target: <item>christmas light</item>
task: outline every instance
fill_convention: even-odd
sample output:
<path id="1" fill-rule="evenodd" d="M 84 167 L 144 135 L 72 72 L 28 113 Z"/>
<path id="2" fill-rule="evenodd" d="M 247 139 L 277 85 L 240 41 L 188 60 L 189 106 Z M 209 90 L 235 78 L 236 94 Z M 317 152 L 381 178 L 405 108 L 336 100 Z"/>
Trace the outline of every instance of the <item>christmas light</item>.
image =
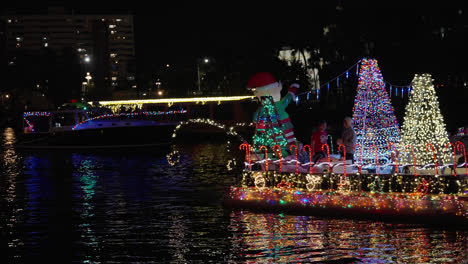
<path id="1" fill-rule="evenodd" d="M 412 85 L 413 89 L 410 95 L 408 105 L 407 103 L 402 130 L 402 141 L 399 148 L 403 150 L 403 146 L 409 144 L 414 147 L 415 158 L 417 164 L 426 164 L 431 163 L 433 159 L 433 155 L 437 155 L 443 165 L 450 162 L 450 154 L 447 148 L 443 148 L 449 143 L 448 136 L 442 116 L 440 112 L 439 105 L 432 82 L 432 78 L 430 74 L 416 74 Z M 434 145 L 434 154 L 424 151 L 428 142 Z M 410 156 L 400 156 L 404 162 L 408 163 L 411 158 Z"/>
<path id="2" fill-rule="evenodd" d="M 106 114 L 86 119 L 72 127 L 72 130 L 76 130 L 80 128 L 83 125 L 91 121 L 93 121 L 107 118 L 128 117 L 133 117 L 141 115 L 150 116 L 168 115 L 175 114 L 182 114 L 187 113 L 187 111 L 183 109 L 179 110 L 173 110 L 165 112 L 161 111 L 155 112 L 142 112 L 126 113 L 110 114 Z"/>
<path id="3" fill-rule="evenodd" d="M 360 146 L 359 151 L 354 154 L 355 160 L 359 159 L 364 165 L 373 163 L 377 154 L 383 162 L 388 161 L 391 154 L 388 148 L 388 143 L 398 143 L 400 139 L 400 134 L 399 129 L 389 97 L 385 90 L 385 85 L 376 60 L 370 59 L 362 59 L 357 92 L 353 109 L 353 125 L 356 135 L 356 141 Z M 372 151 L 371 146 L 374 145 L 377 147 L 377 151 Z M 376 166 L 380 165 L 380 160 L 376 162 Z"/>
<path id="4" fill-rule="evenodd" d="M 333 173 L 315 174 L 280 173 L 273 171 L 256 172 L 244 172 L 240 188 L 231 186 L 230 198 L 235 202 L 244 202 L 248 204 L 254 202 L 258 206 L 290 206 L 295 209 L 300 205 L 306 209 L 319 208 L 330 210 L 343 209 L 365 210 L 375 213 L 380 213 L 399 215 L 411 215 L 420 214 L 429 216 L 443 213 L 446 216 L 464 217 L 468 221 L 468 203 L 458 197 L 463 194 L 468 185 L 468 179 L 464 178 L 459 179 L 455 177 L 434 175 L 415 178 L 397 174 L 381 176 L 377 175 L 364 175 L 356 174 L 345 177 Z"/>
<path id="5" fill-rule="evenodd" d="M 35 112 L 25 112 L 23 113 L 23 117 L 36 116 L 50 116 L 50 112 L 39 112 L 33 111 Z"/>

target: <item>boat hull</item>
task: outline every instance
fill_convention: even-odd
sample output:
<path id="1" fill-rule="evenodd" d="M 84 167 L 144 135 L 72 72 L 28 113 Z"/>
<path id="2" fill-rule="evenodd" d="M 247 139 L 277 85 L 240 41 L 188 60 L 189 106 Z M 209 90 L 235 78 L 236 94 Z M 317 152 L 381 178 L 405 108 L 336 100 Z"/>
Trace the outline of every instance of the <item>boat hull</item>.
<path id="1" fill-rule="evenodd" d="M 229 207 L 278 212 L 294 212 L 309 215 L 357 218 L 365 218 L 381 220 L 396 220 L 413 221 L 423 223 L 447 223 L 468 224 L 467 212 L 468 204 L 466 200 L 455 195 L 433 195 L 417 193 L 382 193 L 343 192 L 335 191 L 320 191 L 312 192 L 304 191 L 293 188 L 278 188 L 236 187 L 231 186 L 224 200 L 225 206 Z"/>
<path id="2" fill-rule="evenodd" d="M 21 138 L 16 146 L 19 148 L 103 148 L 122 147 L 135 147 L 151 145 L 163 145 L 172 143 L 172 134 L 176 124 L 160 124 L 162 125 L 144 126 L 139 126 L 93 129 L 89 129 L 62 131 L 44 134 L 24 134 Z"/>

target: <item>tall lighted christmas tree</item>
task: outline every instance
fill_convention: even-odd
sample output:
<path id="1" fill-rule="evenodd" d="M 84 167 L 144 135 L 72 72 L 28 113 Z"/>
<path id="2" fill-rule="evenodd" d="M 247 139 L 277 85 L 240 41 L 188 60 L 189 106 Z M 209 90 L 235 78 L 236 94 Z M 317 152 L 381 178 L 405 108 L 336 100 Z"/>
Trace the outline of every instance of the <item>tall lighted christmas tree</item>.
<path id="1" fill-rule="evenodd" d="M 354 157 L 356 161 L 362 160 L 363 164 L 375 163 L 376 153 L 378 153 L 379 165 L 391 161 L 391 153 L 388 147 L 389 143 L 397 144 L 400 139 L 399 127 L 395 117 L 393 108 L 388 95 L 385 89 L 385 85 L 379 68 L 376 60 L 372 59 L 363 59 L 361 62 L 357 92 L 353 109 L 353 126 L 356 136 L 356 142 L 360 147 L 360 149 L 356 147 Z"/>
<path id="2" fill-rule="evenodd" d="M 448 135 L 445 126 L 439 107 L 438 101 L 432 81 L 431 74 L 416 74 L 412 83 L 412 89 L 406 109 L 402 130 L 402 140 L 400 149 L 403 149 L 405 145 L 410 144 L 414 149 L 416 164 L 421 165 L 430 164 L 434 163 L 434 158 L 430 145 L 425 149 L 427 143 L 433 144 L 439 161 L 445 163 L 451 163 L 449 151 L 453 151 L 449 148 L 445 148 L 445 145 L 449 143 Z M 402 156 L 405 162 L 412 164 L 412 154 Z"/>

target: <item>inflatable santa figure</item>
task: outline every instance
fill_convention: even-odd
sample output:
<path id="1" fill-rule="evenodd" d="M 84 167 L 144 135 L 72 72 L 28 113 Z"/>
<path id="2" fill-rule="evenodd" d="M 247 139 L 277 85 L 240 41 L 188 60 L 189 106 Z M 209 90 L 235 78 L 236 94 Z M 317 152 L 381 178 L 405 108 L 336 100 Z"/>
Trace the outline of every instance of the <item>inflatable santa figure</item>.
<path id="1" fill-rule="evenodd" d="M 294 135 L 293 126 L 288 114 L 285 109 L 294 98 L 299 86 L 298 84 L 293 84 L 289 86 L 287 95 L 281 98 L 282 85 L 268 72 L 261 72 L 256 74 L 249 80 L 247 85 L 249 89 L 253 91 L 255 96 L 259 97 L 260 103 L 260 107 L 255 113 L 253 118 L 256 128 L 255 134 L 253 138 L 253 150 L 259 152 L 261 146 L 266 146 L 270 157 L 275 156 L 273 150 L 273 145 L 279 145 L 282 149 L 281 153 L 283 158 L 287 156 L 290 145 L 296 145 L 296 139 Z"/>

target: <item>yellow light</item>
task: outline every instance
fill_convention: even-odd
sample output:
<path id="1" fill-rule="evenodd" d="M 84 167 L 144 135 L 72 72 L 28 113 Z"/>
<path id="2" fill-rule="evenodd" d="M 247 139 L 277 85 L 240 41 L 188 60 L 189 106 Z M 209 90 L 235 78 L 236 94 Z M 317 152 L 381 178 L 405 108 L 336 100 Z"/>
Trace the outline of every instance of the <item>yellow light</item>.
<path id="1" fill-rule="evenodd" d="M 233 96 L 229 97 L 209 97 L 187 98 L 176 98 L 156 99 L 152 99 L 130 100 L 106 101 L 100 101 L 99 104 L 104 105 L 130 105 L 135 104 L 139 105 L 144 104 L 163 104 L 167 103 L 168 104 L 181 103 L 194 102 L 199 103 L 212 102 L 235 101 L 250 99 L 254 98 L 254 96 Z"/>

